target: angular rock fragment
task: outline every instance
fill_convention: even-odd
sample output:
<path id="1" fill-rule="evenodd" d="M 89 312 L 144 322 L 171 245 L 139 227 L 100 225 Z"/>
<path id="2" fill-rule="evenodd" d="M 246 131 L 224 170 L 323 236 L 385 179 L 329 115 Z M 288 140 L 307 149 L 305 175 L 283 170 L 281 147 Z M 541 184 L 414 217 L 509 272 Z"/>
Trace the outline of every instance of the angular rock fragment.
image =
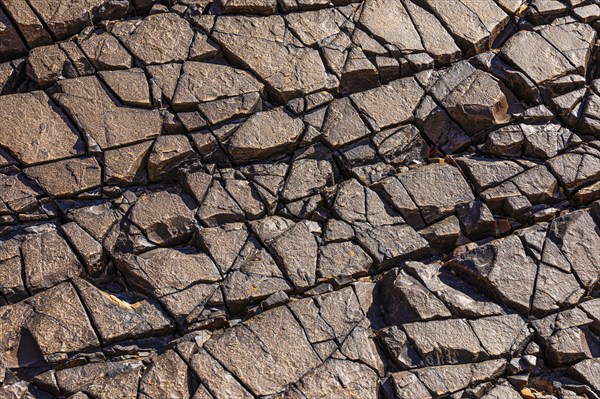
<path id="1" fill-rule="evenodd" d="M 275 108 L 275 109 L 255 114 L 245 121 L 235 132 L 231 138 L 228 145 L 228 150 L 234 160 L 242 162 L 264 158 L 288 150 L 297 142 L 304 130 L 304 125 L 299 118 L 294 118 L 287 113 L 283 108 Z"/>
<path id="2" fill-rule="evenodd" d="M 414 78 L 406 78 L 393 81 L 384 86 L 366 91 L 367 92 L 357 93 L 350 96 L 352 100 L 356 105 L 358 110 L 373 120 L 374 128 L 378 130 L 410 120 L 424 93 L 422 89 Z M 380 104 L 395 104 L 395 107 L 381 107 Z"/>
<path id="3" fill-rule="evenodd" d="M 82 266 L 75 255 L 70 248 L 66 241 L 55 231 L 51 231 L 40 234 L 34 235 L 27 239 L 22 245 L 21 250 L 23 255 L 23 259 L 25 274 L 25 284 L 31 292 L 37 292 L 51 287 L 63 281 L 68 280 L 82 273 Z"/>
<path id="4" fill-rule="evenodd" d="M 534 284 L 537 271 L 537 266 L 532 259 L 527 256 L 520 239 L 513 235 L 489 243 L 466 253 L 452 260 L 449 265 L 454 269 L 472 279 L 474 284 L 481 284 L 512 307 L 522 312 L 527 312 L 530 308 L 530 302 L 534 289 Z"/>
<path id="5" fill-rule="evenodd" d="M 60 82 L 55 86 L 56 90 L 53 97 L 74 121 L 85 135 L 89 146 L 96 145 L 103 149 L 134 143 L 158 136 L 162 126 L 162 119 L 157 110 L 144 110 L 118 106 L 106 91 L 97 78 L 90 76 Z"/>
<path id="6" fill-rule="evenodd" d="M 131 68 L 133 64 L 133 58 L 115 37 L 111 34 L 107 32 L 99 33 L 94 32 L 88 37 L 83 38 L 78 42 L 81 48 L 96 70 L 114 70 Z"/>
<path id="7" fill-rule="evenodd" d="M 28 93 L 0 96 L 0 145 L 9 150 L 16 159 L 26 165 L 65 158 L 77 155 L 83 154 L 83 143 L 73 127 L 63 113 L 55 107 L 45 93 L 40 91 Z"/>
<path id="8" fill-rule="evenodd" d="M 142 370 L 143 365 L 141 361 L 123 360 L 123 361 L 92 363 L 61 370 L 56 373 L 56 377 L 59 387 L 69 394 L 75 394 L 78 392 L 86 392 L 101 399 L 107 399 L 117 397 L 125 399 L 133 399 L 138 397 L 138 383 Z"/>
<path id="9" fill-rule="evenodd" d="M 57 45 L 48 45 L 50 46 L 39 47 L 32 50 L 27 57 L 27 62 L 26 73 L 40 88 L 44 89 L 50 86 L 57 80 L 67 78 L 74 78 L 78 76 L 77 71 L 65 52 Z"/>
<path id="10" fill-rule="evenodd" d="M 99 187 L 102 181 L 101 167 L 95 157 L 84 157 L 64 160 L 30 167 L 24 169 L 24 173 L 33 180 L 49 195 L 53 197 L 72 197 L 79 193 Z"/>
<path id="11" fill-rule="evenodd" d="M 285 307 L 279 307 L 257 316 L 244 323 L 222 332 L 214 336 L 204 344 L 205 349 L 241 380 L 256 395 L 268 395 L 279 391 L 287 385 L 296 381 L 307 372 L 320 364 L 302 329 L 289 310 Z M 273 323 L 276 323 L 282 327 L 273 332 Z"/>
<path id="12" fill-rule="evenodd" d="M 443 217 L 453 213 L 456 207 L 469 202 L 474 199 L 472 192 L 464 178 L 457 169 L 451 166 L 443 165 L 428 165 L 407 173 L 397 175 L 400 182 L 418 207 L 426 222 L 431 223 Z"/>
<path id="13" fill-rule="evenodd" d="M 231 55 L 236 61 L 250 69 L 267 82 L 276 97 L 286 100 L 301 94 L 308 94 L 326 88 L 330 81 L 322 61 L 317 51 L 313 49 L 286 45 L 283 39 L 285 27 L 284 19 L 279 16 L 258 17 L 235 16 L 218 18 L 214 28 L 213 37 L 226 53 Z M 269 54 L 269 59 L 266 63 L 261 55 Z"/>
<path id="14" fill-rule="evenodd" d="M 160 245 L 173 244 L 184 241 L 193 231 L 196 225 L 193 214 L 193 210 L 194 206 L 189 197 L 165 192 L 159 192 L 151 194 L 146 194 L 140 197 L 131 210 L 129 216 L 130 220 L 144 232 L 148 239 Z"/>
<path id="15" fill-rule="evenodd" d="M 122 103 L 126 105 L 148 108 L 151 106 L 150 97 L 150 91 L 147 79 L 143 69 L 132 68 L 127 70 L 101 71 L 98 73 L 107 85 L 117 96 Z"/>
<path id="16" fill-rule="evenodd" d="M 81 295 L 83 303 L 89 311 L 90 316 L 100 336 L 101 341 L 105 345 L 112 342 L 133 338 L 143 338 L 148 336 L 165 334 L 171 326 L 170 321 L 155 302 L 141 298 L 134 298 L 123 295 L 119 296 L 99 289 L 83 280 L 76 280 L 75 285 Z"/>
<path id="17" fill-rule="evenodd" d="M 194 36 L 194 33 L 187 21 L 176 14 L 172 13 L 163 13 L 159 14 L 151 15 L 142 20 L 129 35 L 121 39 L 136 58 L 139 59 L 146 65 L 185 61 L 188 56 L 188 52 Z"/>

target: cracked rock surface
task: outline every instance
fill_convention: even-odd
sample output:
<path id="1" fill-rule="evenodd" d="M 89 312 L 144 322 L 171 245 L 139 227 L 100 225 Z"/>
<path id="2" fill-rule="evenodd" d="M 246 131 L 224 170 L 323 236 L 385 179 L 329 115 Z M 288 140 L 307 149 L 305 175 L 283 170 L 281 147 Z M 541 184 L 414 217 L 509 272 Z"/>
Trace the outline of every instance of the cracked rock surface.
<path id="1" fill-rule="evenodd" d="M 600 1 L 594 0 L 80 0 L 0 0 L 0 399 L 444 399 L 600 399 L 600 41 Z"/>

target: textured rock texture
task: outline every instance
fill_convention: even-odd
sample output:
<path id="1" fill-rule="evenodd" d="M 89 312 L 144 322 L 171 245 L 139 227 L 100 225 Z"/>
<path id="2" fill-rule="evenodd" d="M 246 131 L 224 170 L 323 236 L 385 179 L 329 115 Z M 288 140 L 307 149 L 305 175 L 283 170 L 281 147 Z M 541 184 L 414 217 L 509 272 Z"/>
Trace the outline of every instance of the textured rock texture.
<path id="1" fill-rule="evenodd" d="M 600 2 L 596 0 L 0 0 L 0 399 L 520 399 L 600 399 Z"/>

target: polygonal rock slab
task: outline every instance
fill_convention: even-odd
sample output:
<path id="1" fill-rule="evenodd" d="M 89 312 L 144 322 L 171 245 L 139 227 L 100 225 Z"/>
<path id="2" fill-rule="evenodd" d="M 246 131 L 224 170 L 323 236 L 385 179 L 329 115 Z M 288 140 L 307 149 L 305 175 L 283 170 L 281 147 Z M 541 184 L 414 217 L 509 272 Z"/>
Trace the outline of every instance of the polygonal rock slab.
<path id="1" fill-rule="evenodd" d="M 84 150 L 82 141 L 71 124 L 65 116 L 50 100 L 43 91 L 35 91 L 28 93 L 0 96 L 0 144 L 14 155 L 16 159 L 25 165 L 29 165 L 47 161 L 56 160 L 82 154 Z"/>

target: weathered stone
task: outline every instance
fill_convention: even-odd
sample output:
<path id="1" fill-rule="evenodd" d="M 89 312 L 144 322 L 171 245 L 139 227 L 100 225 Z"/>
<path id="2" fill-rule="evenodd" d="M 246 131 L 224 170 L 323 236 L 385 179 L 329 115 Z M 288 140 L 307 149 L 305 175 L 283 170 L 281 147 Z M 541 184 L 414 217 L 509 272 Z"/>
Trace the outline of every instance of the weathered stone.
<path id="1" fill-rule="evenodd" d="M 416 259 L 426 257 L 429 253 L 428 243 L 422 237 L 418 235 L 414 229 L 406 225 L 396 225 L 392 226 L 382 226 L 373 228 L 369 227 L 361 227 L 357 235 L 357 239 L 361 243 L 372 258 L 382 267 L 386 267 L 393 264 L 398 261 L 409 258 Z"/>
<path id="2" fill-rule="evenodd" d="M 209 226 L 215 226 L 224 223 L 229 223 L 243 221 L 246 217 L 244 212 L 238 204 L 224 188 L 219 181 L 214 181 L 210 187 L 202 202 L 197 214 L 200 220 Z"/>
<path id="3" fill-rule="evenodd" d="M 231 55 L 236 61 L 250 69 L 267 82 L 274 95 L 283 100 L 287 100 L 298 95 L 311 93 L 326 88 L 329 83 L 329 79 L 320 56 L 316 50 L 307 48 L 286 45 L 283 40 L 285 25 L 283 18 L 279 16 L 271 16 L 262 18 L 241 16 L 230 17 L 226 16 L 218 19 L 214 28 L 213 37 L 226 53 Z M 263 59 L 264 54 L 269 54 L 268 60 Z"/>
<path id="4" fill-rule="evenodd" d="M 198 232 L 198 239 L 202 247 L 206 249 L 211 256 L 215 261 L 221 273 L 225 273 L 230 269 L 238 254 L 248 238 L 248 232 L 246 227 L 242 224 L 236 223 L 224 224 L 218 227 L 200 229 Z"/>
<path id="5" fill-rule="evenodd" d="M 419 208 L 423 217 L 427 223 L 433 222 L 443 217 L 453 213 L 456 207 L 469 202 L 474 199 L 473 193 L 457 168 L 441 165 L 428 165 L 407 173 L 397 175 L 399 180 Z"/>
<path id="6" fill-rule="evenodd" d="M 458 44 L 465 53 L 470 54 L 478 53 L 492 46 L 495 40 L 500 34 L 510 19 L 495 2 L 490 0 L 475 3 L 462 0 L 457 3 L 452 5 L 431 0 L 421 0 L 441 21 L 456 39 Z"/>
<path id="7" fill-rule="evenodd" d="M 282 198 L 287 201 L 292 201 L 314 195 L 329 187 L 333 186 L 339 177 L 338 171 L 332 158 L 331 154 L 325 147 L 317 145 L 304 150 L 299 150 L 296 154 L 290 169 L 284 189 L 282 193 Z"/>
<path id="8" fill-rule="evenodd" d="M 135 286 L 142 286 L 154 296 L 159 297 L 183 290 L 197 283 L 210 283 L 220 280 L 220 274 L 214 263 L 206 254 L 198 252 L 189 247 L 181 247 L 177 248 L 160 248 L 146 252 L 134 258 L 129 258 L 117 263 L 121 271 L 132 280 L 131 284 Z"/>
<path id="9" fill-rule="evenodd" d="M 233 159 L 240 162 L 254 160 L 267 157 L 288 150 L 297 142 L 304 130 L 304 125 L 300 118 L 294 118 L 290 115 L 282 108 L 275 108 L 275 109 L 255 114 L 245 121 L 234 133 L 229 142 L 228 149 Z"/>
<path id="10" fill-rule="evenodd" d="M 83 153 L 83 143 L 66 117 L 52 103 L 45 93 L 40 91 L 28 93 L 0 96 L 0 145 L 8 149 L 17 160 L 27 165 L 79 155 Z"/>
<path id="11" fill-rule="evenodd" d="M 187 137 L 182 135 L 168 135 L 161 136 L 156 139 L 148 160 L 148 174 L 150 181 L 171 180 L 177 177 L 178 168 L 188 161 L 192 160 L 196 155 L 192 148 L 190 143 Z"/>
<path id="12" fill-rule="evenodd" d="M 394 394 L 400 399 L 408 399 L 412 398 L 425 399 L 430 399 L 431 395 L 425 386 L 412 372 L 403 372 L 391 373 L 391 382 L 392 380 Z"/>
<path id="13" fill-rule="evenodd" d="M 130 51 L 146 65 L 185 61 L 188 56 L 189 49 L 193 39 L 194 33 L 189 24 L 186 20 L 173 13 L 162 13 L 148 16 L 141 21 L 129 35 L 122 39 Z"/>
<path id="14" fill-rule="evenodd" d="M 316 280 L 316 275 L 318 252 L 318 245 L 316 239 L 309 226 L 306 222 L 301 222 L 296 224 L 273 241 L 270 245 L 276 258 L 287 276 L 297 289 L 301 290 L 313 286 Z"/>
<path id="15" fill-rule="evenodd" d="M 89 313 L 104 345 L 112 342 L 132 338 L 141 338 L 155 334 L 160 335 L 166 332 L 171 327 L 170 321 L 157 305 L 148 299 L 131 297 L 125 294 L 117 295 L 101 290 L 83 280 L 75 280 L 75 284 Z"/>
<path id="16" fill-rule="evenodd" d="M 24 0 L 3 0 L 2 5 L 20 32 L 28 46 L 32 48 L 52 44 L 52 39 L 50 35 L 45 29 L 41 22 L 28 3 Z"/>
<path id="17" fill-rule="evenodd" d="M 499 359 L 476 363 L 446 366 L 429 367 L 417 370 L 416 373 L 419 378 L 428 389 L 431 392 L 438 396 L 446 395 L 461 390 L 478 383 L 495 380 L 504 373 L 506 366 L 506 360 Z"/>
<path id="18" fill-rule="evenodd" d="M 331 243 L 319 248 L 320 254 L 317 267 L 317 278 L 321 278 L 328 279 L 340 276 L 352 276 L 366 274 L 371 266 L 373 261 L 369 255 L 365 253 L 363 249 L 357 245 L 349 241 L 337 243 Z"/>
<path id="19" fill-rule="evenodd" d="M 72 278 L 83 272 L 81 265 L 65 240 L 55 231 L 51 231 L 40 234 L 34 235 L 23 243 L 21 250 L 23 254 L 23 259 L 25 274 L 25 281 L 26 285 L 31 292 L 37 292 L 51 287 L 61 282 Z"/>
<path id="20" fill-rule="evenodd" d="M 369 131 L 362 121 L 359 115 L 347 97 L 342 99 L 333 101 L 329 106 L 327 110 L 327 115 L 324 122 L 322 130 L 323 134 L 323 138 L 327 144 L 333 148 L 337 148 L 361 138 L 369 134 Z"/>
<path id="21" fill-rule="evenodd" d="M 424 366 L 423 362 L 418 353 L 417 353 L 408 339 L 406 333 L 395 326 L 391 326 L 382 329 L 377 332 L 377 337 L 395 365 L 401 369 L 406 369 Z"/>
<path id="22" fill-rule="evenodd" d="M 279 307 L 257 316 L 244 323 L 227 330 L 214 336 L 204 345 L 208 352 L 218 359 L 224 366 L 238 377 L 256 395 L 269 395 L 277 392 L 289 384 L 297 380 L 308 371 L 316 367 L 320 362 L 306 338 L 302 329 L 289 310 L 284 307 Z M 282 327 L 274 331 L 271 326 L 276 323 Z"/>
<path id="23" fill-rule="evenodd" d="M 359 110 L 373 120 L 374 128 L 381 129 L 410 120 L 424 93 L 422 89 L 414 78 L 405 78 L 393 81 L 384 86 L 366 91 L 367 92 L 357 93 L 350 96 L 353 101 Z M 380 104 L 397 104 L 393 107 L 381 107 Z"/>
<path id="24" fill-rule="evenodd" d="M 57 45 L 48 45 L 50 46 L 39 47 L 32 50 L 27 58 L 26 74 L 41 88 L 46 88 L 50 86 L 57 80 L 67 78 L 74 78 L 78 76 L 76 69 L 69 59 L 66 53 Z"/>
<path id="25" fill-rule="evenodd" d="M 347 360 L 330 359 L 319 367 L 313 370 L 303 377 L 296 385 L 297 389 L 307 398 L 313 398 L 321 396 L 330 397 L 342 397 L 350 392 L 358 397 L 369 399 L 376 399 L 378 396 L 378 381 L 377 374 L 370 368 L 363 364 Z M 293 398 L 293 396 L 284 396 L 284 398 Z"/>
<path id="26" fill-rule="evenodd" d="M 192 395 L 191 388 L 192 382 L 188 370 L 188 366 L 174 350 L 170 350 L 152 359 L 152 366 L 141 378 L 139 390 L 142 398 L 168 397 L 177 398 L 188 398 Z"/>
<path id="27" fill-rule="evenodd" d="M 120 184 L 124 185 L 141 184 L 148 181 L 146 170 L 146 162 L 152 146 L 153 141 L 146 141 L 141 143 L 108 150 L 104 152 L 104 182 L 107 184 Z"/>
<path id="28" fill-rule="evenodd" d="M 193 109 L 195 104 L 213 101 L 218 99 L 258 92 L 262 92 L 264 86 L 250 74 L 244 70 L 238 69 L 223 65 L 188 61 L 183 64 L 182 73 L 178 81 L 179 72 L 173 73 L 174 79 L 177 83 L 174 93 L 172 105 L 175 110 Z M 165 87 L 166 81 L 161 86 Z"/>
<path id="29" fill-rule="evenodd" d="M 150 99 L 150 91 L 147 79 L 143 69 L 136 68 L 132 68 L 127 70 L 104 71 L 100 71 L 99 75 L 107 85 L 117 96 L 123 104 L 140 107 L 150 108 L 151 104 Z"/>
<path id="30" fill-rule="evenodd" d="M 426 10 L 411 2 L 403 2 L 421 38 L 425 51 L 435 60 L 437 64 L 447 64 L 459 58 L 461 54 L 460 50 L 457 46 L 452 37 L 437 18 Z"/>
<path id="31" fill-rule="evenodd" d="M 584 288 L 590 287 L 598 281 L 598 259 L 600 255 L 599 249 L 600 237 L 597 226 L 589 213 L 583 209 L 558 218 L 553 221 L 548 232 L 548 239 L 556 245 L 566 260 L 571 267 L 571 271 L 577 276 Z M 550 253 L 548 257 L 544 257 L 544 261 L 551 264 L 554 263 Z"/>
<path id="32" fill-rule="evenodd" d="M 410 272 L 418 277 L 419 281 L 440 298 L 449 309 L 451 309 L 453 314 L 463 317 L 477 317 L 497 315 L 504 313 L 501 307 L 485 297 L 463 281 L 437 263 L 427 264 L 427 265 L 416 262 L 407 262 L 407 267 Z"/>
<path id="33" fill-rule="evenodd" d="M 532 31 L 520 31 L 511 37 L 502 47 L 501 54 L 507 61 L 520 69 L 538 84 L 543 84 L 547 82 L 566 75 L 574 70 L 573 67 L 566 57 L 537 33 Z M 530 58 L 531 53 L 537 54 L 541 57 Z"/>
<path id="34" fill-rule="evenodd" d="M 74 353 L 99 346 L 99 343 L 85 310 L 72 284 L 66 282 L 47 290 L 33 297 L 31 303 L 33 314 L 24 327 L 28 329 L 44 357 L 50 363 L 66 359 L 66 357 Z"/>
<path id="35" fill-rule="evenodd" d="M 530 307 L 530 300 L 534 290 L 534 283 L 537 271 L 537 265 L 526 254 L 520 239 L 513 235 L 508 237 L 494 241 L 466 253 L 452 260 L 449 265 L 454 269 L 470 278 L 475 283 L 481 283 L 494 294 L 499 297 L 509 305 L 522 312 L 528 311 Z"/>
<path id="36" fill-rule="evenodd" d="M 487 73 L 477 70 L 459 84 L 443 101 L 448 112 L 461 126 L 467 134 L 472 135 L 497 125 L 509 122 L 512 118 L 515 106 L 516 99 L 510 90 Z"/>
<path id="37" fill-rule="evenodd" d="M 488 355 L 470 326 L 468 322 L 462 319 L 451 320 L 431 321 L 424 323 L 419 322 L 415 323 L 405 324 L 403 327 L 418 353 L 427 365 L 435 365 L 465 363 L 479 361 L 487 359 Z"/>
<path id="38" fill-rule="evenodd" d="M 158 192 L 151 194 L 145 194 L 140 197 L 134 205 L 129 215 L 130 220 L 144 232 L 148 239 L 158 244 L 174 244 L 185 241 L 194 229 L 196 225 L 193 214 L 194 205 L 189 197 L 165 192 Z"/>
<path id="39" fill-rule="evenodd" d="M 71 222 L 62 225 L 62 230 L 68 240 L 85 265 L 88 272 L 93 274 L 102 272 L 105 266 L 106 259 L 105 259 L 102 245 L 76 223 L 75 222 Z"/>
<path id="40" fill-rule="evenodd" d="M 198 352 L 193 355 L 191 359 L 191 366 L 201 382 L 215 395 L 210 395 L 206 398 L 224 399 L 233 397 L 243 399 L 249 399 L 253 397 L 233 376 L 229 371 L 225 370 L 221 364 L 211 356 L 208 352 L 201 348 Z"/>
<path id="41" fill-rule="evenodd" d="M 0 51 L 0 62 L 7 61 L 18 57 L 27 52 L 26 46 L 21 39 L 16 28 L 3 10 L 0 10 L 0 38 L 2 41 L 3 45 Z"/>
<path id="42" fill-rule="evenodd" d="M 250 250 L 244 251 L 239 268 L 234 267 L 229 273 L 223 284 L 224 295 L 230 309 L 234 312 L 240 311 L 244 305 L 253 300 L 261 300 L 278 291 L 290 291 L 292 288 L 271 256 L 265 249 L 259 248 L 252 244 Z"/>
<path id="43" fill-rule="evenodd" d="M 407 125 L 397 129 L 393 128 L 381 131 L 374 136 L 373 140 L 381 157 L 386 161 L 394 165 L 409 164 L 423 162 L 428 154 L 428 148 L 427 144 L 422 138 L 417 128 L 413 125 Z"/>
<path id="44" fill-rule="evenodd" d="M 600 176 L 600 159 L 594 155 L 586 153 L 578 153 L 573 152 L 560 155 L 546 162 L 550 168 L 559 178 L 564 185 L 569 190 L 574 190 L 593 181 L 596 181 Z"/>
<path id="45" fill-rule="evenodd" d="M 53 97 L 74 121 L 85 135 L 89 146 L 96 145 L 103 149 L 134 143 L 158 136 L 162 126 L 162 118 L 157 110 L 144 110 L 117 106 L 95 76 L 91 76 L 58 82 L 55 87 L 56 91 Z"/>
<path id="46" fill-rule="evenodd" d="M 96 70 L 102 70 L 125 69 L 131 68 L 133 64 L 133 58 L 114 36 L 106 31 L 102 33 L 93 33 L 88 37 L 83 38 L 79 42 L 81 48 Z"/>
<path id="47" fill-rule="evenodd" d="M 386 43 L 394 45 L 402 52 L 412 52 L 424 50 L 420 37 L 403 3 L 386 0 L 370 0 L 366 2 L 361 14 L 359 22 L 366 30 L 379 39 Z"/>
<path id="48" fill-rule="evenodd" d="M 138 397 L 138 382 L 143 366 L 142 362 L 138 361 L 125 360 L 123 361 L 92 363 L 61 370 L 56 373 L 56 377 L 58 384 L 65 392 L 74 394 L 80 391 L 84 391 L 100 399 L 107 399 L 117 397 L 125 399 L 134 399 Z"/>
<path id="49" fill-rule="evenodd" d="M 53 197 L 72 197 L 79 193 L 99 187 L 102 181 L 102 173 L 101 168 L 95 157 L 85 157 L 63 160 L 41 165 L 33 166 L 24 169 L 24 173 L 29 177 L 38 183 L 41 188 L 49 195 Z"/>

